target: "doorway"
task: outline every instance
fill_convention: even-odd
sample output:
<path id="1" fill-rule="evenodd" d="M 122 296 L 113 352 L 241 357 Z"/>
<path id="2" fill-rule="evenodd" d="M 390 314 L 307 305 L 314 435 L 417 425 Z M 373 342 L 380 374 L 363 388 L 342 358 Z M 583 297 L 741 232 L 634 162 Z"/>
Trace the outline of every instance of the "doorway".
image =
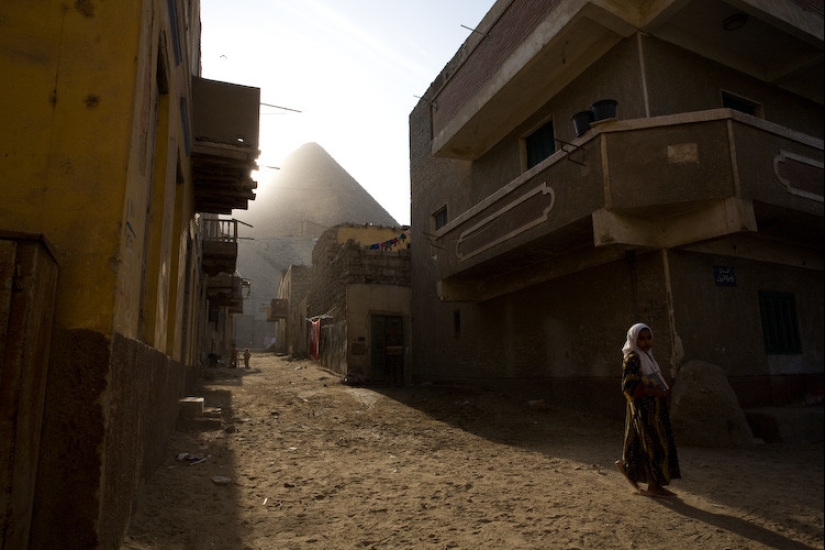
<path id="1" fill-rule="evenodd" d="M 402 316 L 377 315 L 371 315 L 371 377 L 374 383 L 400 386 L 404 386 L 404 355 L 403 320 Z"/>

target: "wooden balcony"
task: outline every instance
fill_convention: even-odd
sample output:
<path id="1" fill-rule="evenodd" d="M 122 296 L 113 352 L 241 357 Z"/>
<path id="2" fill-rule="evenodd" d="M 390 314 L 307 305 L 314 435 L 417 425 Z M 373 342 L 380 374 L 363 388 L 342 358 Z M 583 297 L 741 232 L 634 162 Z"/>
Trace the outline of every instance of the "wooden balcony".
<path id="1" fill-rule="evenodd" d="M 287 319 L 289 315 L 289 299 L 272 299 L 269 307 L 267 307 L 267 321 L 274 322 L 283 319 Z"/>
<path id="2" fill-rule="evenodd" d="M 210 302 L 210 306 L 228 307 L 230 313 L 243 313 L 243 281 L 241 277 L 224 273 L 220 274 L 206 278 L 206 286 L 207 298 Z"/>
<path id="3" fill-rule="evenodd" d="M 238 231 L 238 220 L 223 220 L 211 218 L 200 218 L 202 236 L 203 256 L 202 262 L 204 273 L 212 277 L 221 273 L 233 274 L 236 269 L 238 247 L 237 243 Z"/>

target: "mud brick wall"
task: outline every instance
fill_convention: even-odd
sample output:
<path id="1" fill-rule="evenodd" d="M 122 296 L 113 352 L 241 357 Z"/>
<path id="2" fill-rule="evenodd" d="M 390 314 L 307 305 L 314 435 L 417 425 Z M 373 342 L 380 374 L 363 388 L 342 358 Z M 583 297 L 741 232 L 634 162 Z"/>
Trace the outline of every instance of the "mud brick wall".
<path id="1" fill-rule="evenodd" d="M 351 241 L 341 244 L 337 242 L 335 230 L 330 230 L 320 237 L 313 251 L 313 269 L 309 300 L 309 316 L 316 316 L 335 311 L 342 316 L 345 312 L 346 286 L 352 284 L 362 284 L 410 286 L 410 249 L 378 250 L 365 250 L 362 245 Z"/>

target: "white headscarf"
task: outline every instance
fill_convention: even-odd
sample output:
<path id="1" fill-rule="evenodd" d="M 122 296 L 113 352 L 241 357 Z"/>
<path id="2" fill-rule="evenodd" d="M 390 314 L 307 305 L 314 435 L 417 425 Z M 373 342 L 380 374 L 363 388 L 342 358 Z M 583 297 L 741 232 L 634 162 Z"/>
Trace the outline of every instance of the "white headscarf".
<path id="1" fill-rule="evenodd" d="M 646 352 L 638 348 L 637 343 L 638 338 L 642 330 L 647 329 L 652 335 L 652 331 L 646 324 L 640 323 L 636 323 L 627 331 L 627 339 L 622 349 L 625 357 L 631 352 L 635 352 L 640 358 L 642 374 L 647 377 L 656 380 L 665 392 L 669 387 L 665 381 L 660 368 L 653 356 L 652 351 Z"/>

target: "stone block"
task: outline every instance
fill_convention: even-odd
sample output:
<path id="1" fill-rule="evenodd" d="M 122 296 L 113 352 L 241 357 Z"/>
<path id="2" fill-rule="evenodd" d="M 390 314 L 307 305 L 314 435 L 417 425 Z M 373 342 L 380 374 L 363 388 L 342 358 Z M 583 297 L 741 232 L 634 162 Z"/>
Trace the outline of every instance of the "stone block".
<path id="1" fill-rule="evenodd" d="M 717 448 L 746 448 L 756 444 L 750 427 L 733 388 L 729 385 L 725 372 L 721 367 L 700 361 L 688 361 L 681 366 L 674 383 L 670 412 L 677 445 Z"/>
<path id="2" fill-rule="evenodd" d="M 203 417 L 204 407 L 204 398 L 200 397 L 186 397 L 179 400 L 179 416 L 184 419 L 195 419 Z"/>

